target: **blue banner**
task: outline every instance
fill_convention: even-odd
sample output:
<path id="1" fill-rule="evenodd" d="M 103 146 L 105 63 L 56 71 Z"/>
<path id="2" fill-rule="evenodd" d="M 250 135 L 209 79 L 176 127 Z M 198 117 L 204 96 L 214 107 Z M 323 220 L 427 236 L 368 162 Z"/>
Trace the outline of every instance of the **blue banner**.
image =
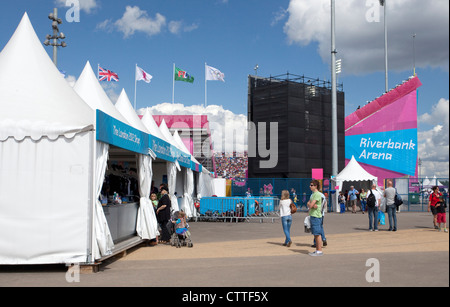
<path id="1" fill-rule="evenodd" d="M 386 169 L 396 172 L 413 176 L 415 175 L 415 171 L 418 153 L 418 146 L 417 129 L 402 130 L 365 134 L 346 136 L 345 140 L 346 144 L 346 159 L 350 159 L 353 155 L 358 162 L 364 163 Z"/>
<path id="2" fill-rule="evenodd" d="M 202 166 L 196 164 L 191 161 L 191 155 L 185 153 L 168 143 L 155 136 L 146 133 L 132 127 L 110 116 L 99 110 L 97 110 L 97 126 L 96 137 L 99 141 L 141 154 L 148 155 L 150 149 L 156 154 L 157 158 L 171 162 L 179 161 L 178 162 L 182 167 L 189 168 L 200 173 L 202 170 Z"/>
<path id="3" fill-rule="evenodd" d="M 173 146 L 166 142 L 152 135 L 148 135 L 150 149 L 156 154 L 157 158 L 172 162 L 175 162 L 176 158 L 176 152 L 174 152 L 173 147 Z"/>
<path id="4" fill-rule="evenodd" d="M 97 118 L 96 136 L 99 141 L 125 149 L 134 152 L 147 155 L 149 146 L 147 134 L 128 125 L 110 116 L 99 110 L 98 109 L 96 114 Z"/>

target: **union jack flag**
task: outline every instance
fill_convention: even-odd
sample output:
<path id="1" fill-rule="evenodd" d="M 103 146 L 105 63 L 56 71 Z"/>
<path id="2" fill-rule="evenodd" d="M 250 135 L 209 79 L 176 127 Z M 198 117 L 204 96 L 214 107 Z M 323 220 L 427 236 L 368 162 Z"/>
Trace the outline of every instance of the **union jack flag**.
<path id="1" fill-rule="evenodd" d="M 103 81 L 112 82 L 110 81 L 118 82 L 119 80 L 119 78 L 117 74 L 109 70 L 101 68 L 102 67 L 98 66 L 98 73 L 99 81 Z"/>

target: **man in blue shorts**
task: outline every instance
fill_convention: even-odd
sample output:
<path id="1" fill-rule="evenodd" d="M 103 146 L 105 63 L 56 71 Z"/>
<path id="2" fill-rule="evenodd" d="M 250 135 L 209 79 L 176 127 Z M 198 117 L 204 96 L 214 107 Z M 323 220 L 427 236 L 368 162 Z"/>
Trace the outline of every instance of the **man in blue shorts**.
<path id="1" fill-rule="evenodd" d="M 314 180 L 310 182 L 310 187 L 312 194 L 309 201 L 308 200 L 307 206 L 309 210 L 310 221 L 311 225 L 311 232 L 314 236 L 316 244 L 316 251 L 308 254 L 311 256 L 323 256 L 322 247 L 323 242 L 322 241 L 322 235 L 323 231 L 322 222 L 322 199 L 320 191 L 319 193 L 319 188 L 320 184 L 318 180 Z"/>

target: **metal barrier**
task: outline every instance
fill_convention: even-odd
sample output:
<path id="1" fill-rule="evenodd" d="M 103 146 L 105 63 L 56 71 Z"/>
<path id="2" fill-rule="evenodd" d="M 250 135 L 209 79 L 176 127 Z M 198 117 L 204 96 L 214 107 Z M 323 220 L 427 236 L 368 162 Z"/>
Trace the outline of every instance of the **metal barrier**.
<path id="1" fill-rule="evenodd" d="M 279 199 L 275 197 L 203 197 L 200 201 L 200 217 L 197 218 L 204 221 L 237 221 L 235 222 L 244 221 L 249 221 L 253 219 L 259 219 L 261 223 L 265 219 L 272 219 L 272 223 L 277 218 L 279 218 Z"/>
<path id="2" fill-rule="evenodd" d="M 243 196 L 249 193 L 252 195 L 267 195 L 281 197 L 281 190 L 289 190 L 290 196 L 294 201 L 294 191 L 297 199 L 296 204 L 299 209 L 304 209 L 311 194 L 309 184 L 312 179 L 308 178 L 248 178 L 232 185 L 232 196 Z M 432 186 L 438 186 L 447 204 L 449 201 L 449 194 L 448 190 L 450 181 L 448 177 L 427 179 L 429 177 L 423 178 L 411 178 L 397 178 L 393 179 L 394 185 L 399 195 L 401 195 L 403 200 L 402 211 L 419 212 L 427 212 L 429 197 Z M 332 212 L 336 207 L 334 190 L 330 183 L 331 179 L 323 179 L 321 184 L 322 191 L 324 194 L 328 193 L 328 211 Z M 379 181 L 378 186 L 385 186 L 384 181 Z M 355 181 L 355 187 L 359 190 L 359 182 Z M 367 183 L 368 187 L 370 187 L 370 183 Z"/>

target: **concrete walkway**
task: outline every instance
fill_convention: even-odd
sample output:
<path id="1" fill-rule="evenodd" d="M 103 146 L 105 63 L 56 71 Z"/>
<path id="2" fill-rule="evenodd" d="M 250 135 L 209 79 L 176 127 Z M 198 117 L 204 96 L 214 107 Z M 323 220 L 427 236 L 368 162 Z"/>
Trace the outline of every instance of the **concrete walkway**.
<path id="1" fill-rule="evenodd" d="M 368 232 L 368 215 L 358 214 L 328 214 L 325 219 L 325 227 L 328 246 L 324 248 L 324 257 L 312 257 L 307 254 L 311 251 L 312 235 L 304 233 L 303 226 L 304 213 L 295 214 L 291 233 L 293 243 L 290 248 L 282 246 L 284 238 L 280 221 L 260 223 L 256 221 L 249 223 L 198 222 L 190 224 L 194 248 L 176 248 L 169 245 L 161 245 L 153 247 L 142 246 L 130 251 L 126 257 L 111 260 L 102 265 L 99 274 L 80 274 L 80 282 L 70 283 L 66 282 L 66 269 L 57 266 L 43 267 L 0 267 L 0 286 L 137 286 L 192 287 L 251 287 L 328 286 L 350 287 L 361 286 L 449 286 L 449 234 L 432 229 L 432 219 L 430 213 L 402 213 L 398 214 L 399 232 L 387 232 L 387 226 L 381 226 L 379 232 Z M 368 282 L 365 276 L 377 276 L 371 273 L 378 267 L 379 282 Z"/>

